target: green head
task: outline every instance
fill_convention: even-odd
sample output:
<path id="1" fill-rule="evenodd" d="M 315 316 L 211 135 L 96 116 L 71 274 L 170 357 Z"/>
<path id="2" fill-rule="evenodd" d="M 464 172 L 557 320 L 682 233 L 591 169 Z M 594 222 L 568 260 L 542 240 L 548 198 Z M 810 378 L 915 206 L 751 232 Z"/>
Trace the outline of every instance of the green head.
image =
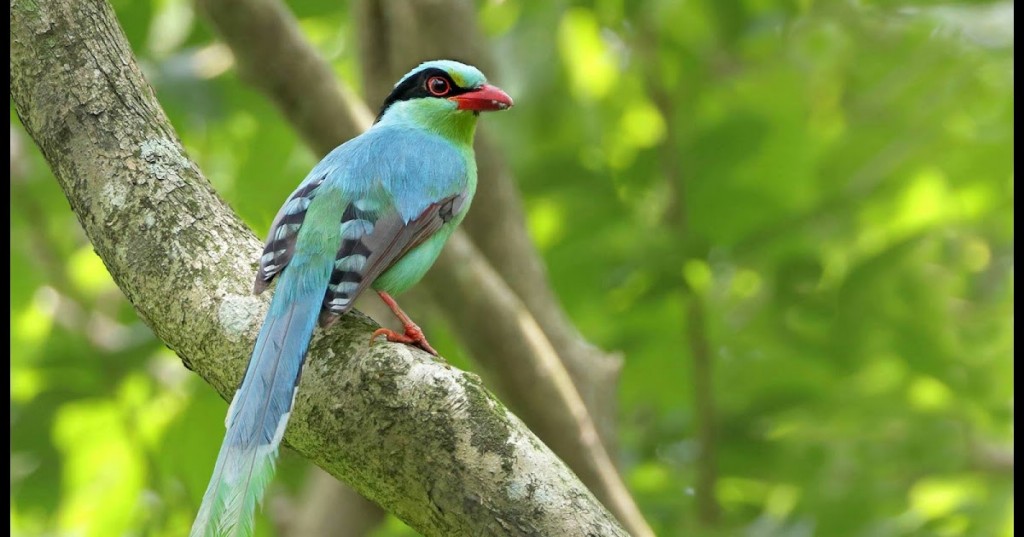
<path id="1" fill-rule="evenodd" d="M 454 141 L 471 144 L 477 116 L 480 112 L 503 110 L 513 106 L 512 99 L 501 89 L 487 84 L 486 78 L 477 68 L 451 60 L 435 60 L 422 63 L 399 80 L 384 102 L 377 117 L 377 123 L 405 123 L 432 130 Z"/>

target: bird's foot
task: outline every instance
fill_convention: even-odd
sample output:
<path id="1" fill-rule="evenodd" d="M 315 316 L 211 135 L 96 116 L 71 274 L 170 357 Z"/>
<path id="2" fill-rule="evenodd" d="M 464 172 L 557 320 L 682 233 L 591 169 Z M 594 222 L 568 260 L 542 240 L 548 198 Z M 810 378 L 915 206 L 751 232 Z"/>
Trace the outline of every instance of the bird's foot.
<path id="1" fill-rule="evenodd" d="M 371 336 L 371 344 L 375 341 L 377 337 L 383 335 L 388 341 L 413 345 L 435 356 L 439 356 L 438 354 L 427 341 L 421 329 L 414 323 L 405 324 L 405 334 L 400 334 L 386 328 L 381 328 L 375 331 Z"/>
<path id="2" fill-rule="evenodd" d="M 371 344 L 380 335 L 385 335 L 390 342 L 398 342 L 416 346 L 422 349 L 436 357 L 440 356 L 428 343 L 421 329 L 401 309 L 393 298 L 386 292 L 378 290 L 378 294 L 382 300 L 392 311 L 404 326 L 405 334 L 399 334 L 391 330 L 385 328 L 381 328 L 375 331 L 371 337 Z"/>

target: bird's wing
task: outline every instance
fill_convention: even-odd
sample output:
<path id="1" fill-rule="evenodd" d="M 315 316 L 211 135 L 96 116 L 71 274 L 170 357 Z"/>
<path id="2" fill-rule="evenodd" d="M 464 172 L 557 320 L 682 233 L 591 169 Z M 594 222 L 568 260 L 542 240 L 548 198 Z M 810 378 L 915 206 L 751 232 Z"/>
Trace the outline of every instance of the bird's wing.
<path id="1" fill-rule="evenodd" d="M 260 265 L 254 282 L 254 293 L 258 294 L 262 293 L 291 260 L 294 254 L 297 235 L 304 221 L 307 209 L 325 178 L 325 174 L 311 174 L 291 195 L 278 212 L 271 226 L 260 261 Z"/>
<path id="2" fill-rule="evenodd" d="M 450 144 L 435 136 L 411 129 L 395 128 L 376 128 L 336 148 L 315 167 L 279 211 L 271 227 L 256 278 L 254 292 L 261 293 L 291 260 L 295 252 L 296 240 L 311 202 L 319 193 L 338 189 L 347 203 L 340 218 L 341 244 L 336 256 L 332 275 L 324 298 L 320 321 L 325 326 L 350 309 L 357 296 L 400 258 L 439 230 L 441 226 L 459 214 L 468 197 L 468 172 L 464 157 Z"/>
<path id="3" fill-rule="evenodd" d="M 463 191 L 430 204 L 416 218 L 406 221 L 394 206 L 378 211 L 372 210 L 359 199 L 349 204 L 342 217 L 342 243 L 336 257 L 334 268 L 323 303 L 319 324 L 327 326 L 351 308 L 357 296 L 377 278 L 403 256 L 435 233 L 458 213 L 467 198 L 467 193 Z"/>

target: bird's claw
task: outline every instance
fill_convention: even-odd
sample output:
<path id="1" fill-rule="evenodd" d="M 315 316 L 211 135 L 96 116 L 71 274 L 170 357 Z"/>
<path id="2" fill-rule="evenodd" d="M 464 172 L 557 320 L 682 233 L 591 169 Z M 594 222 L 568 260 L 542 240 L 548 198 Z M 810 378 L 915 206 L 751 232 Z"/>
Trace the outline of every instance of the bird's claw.
<path id="1" fill-rule="evenodd" d="M 381 335 L 385 336 L 388 341 L 413 345 L 431 354 L 436 357 L 440 356 L 427 341 L 421 329 L 414 324 L 405 326 L 405 334 L 400 334 L 389 329 L 385 328 L 378 329 L 371 335 L 370 342 L 371 345 Z"/>

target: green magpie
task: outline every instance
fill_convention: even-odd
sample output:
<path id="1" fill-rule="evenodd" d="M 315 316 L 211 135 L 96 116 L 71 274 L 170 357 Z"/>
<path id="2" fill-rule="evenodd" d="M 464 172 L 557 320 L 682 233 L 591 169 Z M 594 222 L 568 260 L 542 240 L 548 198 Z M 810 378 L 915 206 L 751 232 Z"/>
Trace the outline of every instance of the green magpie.
<path id="1" fill-rule="evenodd" d="M 254 292 L 260 294 L 276 279 L 275 291 L 241 384 L 228 408 L 225 437 L 190 536 L 251 535 L 254 510 L 273 474 L 278 448 L 288 422 L 311 335 L 317 323 L 325 328 L 351 309 L 356 298 L 369 287 L 374 289 L 404 325 L 404 334 L 381 328 L 371 336 L 412 345 L 436 355 L 419 327 L 401 310 L 391 295 L 407 290 L 424 276 L 469 208 L 477 186 L 477 170 L 472 143 L 479 112 L 505 110 L 514 104 L 503 90 L 488 84 L 483 74 L 474 67 L 446 59 L 422 63 L 399 80 L 385 100 L 371 129 L 335 148 L 314 167 L 280 209 L 272 223 L 255 279 Z"/>

